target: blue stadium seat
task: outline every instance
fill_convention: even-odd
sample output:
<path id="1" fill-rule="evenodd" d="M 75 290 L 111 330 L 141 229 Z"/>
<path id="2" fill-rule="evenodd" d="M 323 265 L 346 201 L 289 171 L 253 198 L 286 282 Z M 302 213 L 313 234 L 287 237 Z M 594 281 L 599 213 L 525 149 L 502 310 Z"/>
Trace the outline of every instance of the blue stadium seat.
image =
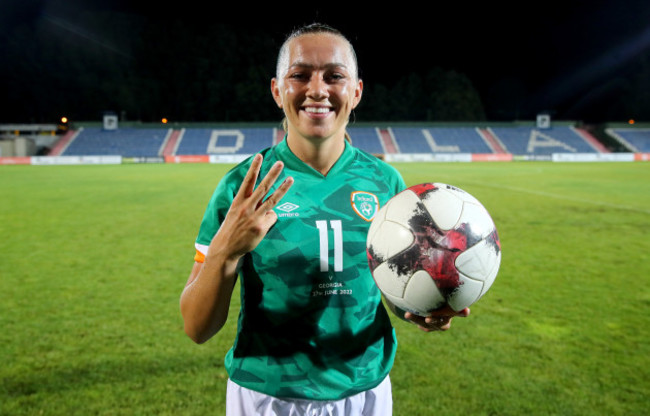
<path id="1" fill-rule="evenodd" d="M 129 157 L 152 157 L 159 156 L 166 139 L 171 131 L 171 129 L 161 128 L 122 128 L 114 130 L 105 130 L 101 128 L 83 128 L 79 133 L 76 138 L 72 141 L 61 155 L 89 156 L 118 155 Z"/>
<path id="2" fill-rule="evenodd" d="M 150 157 L 161 156 L 163 147 L 172 130 L 167 128 L 120 128 L 116 130 L 105 130 L 101 128 L 83 128 L 62 155 L 119 155 L 127 157 Z M 270 127 L 252 128 L 186 128 L 181 131 L 174 155 L 204 155 L 208 154 L 241 155 L 253 154 L 272 145 L 277 130 Z M 495 153 L 477 127 L 395 127 L 389 129 L 400 153 Z M 489 129 L 495 138 L 501 142 L 507 152 L 517 155 L 549 155 L 553 153 L 591 153 L 598 152 L 576 130 L 568 126 L 556 126 L 543 130 L 530 127 L 494 127 Z M 348 128 L 354 146 L 373 154 L 382 154 L 386 152 L 379 129 L 374 127 L 360 127 L 353 126 Z M 650 129 L 615 129 L 611 133 L 641 152 L 650 152 Z"/>
<path id="3" fill-rule="evenodd" d="M 519 127 L 496 127 L 490 128 L 496 138 L 498 138 L 505 147 L 507 152 L 517 155 L 550 155 L 554 153 L 596 153 L 597 151 L 583 138 L 572 128 L 568 126 L 559 126 L 546 129 L 539 129 L 521 126 Z"/>
<path id="4" fill-rule="evenodd" d="M 641 152 L 645 153 L 650 152 L 650 129 L 624 128 L 615 128 L 609 129 L 606 132 L 621 142 L 633 152 Z"/>
<path id="5" fill-rule="evenodd" d="M 175 155 L 230 154 L 243 154 L 241 155 L 253 154 L 272 145 L 275 132 L 273 128 L 218 129 L 210 128 L 185 128 L 181 134 Z"/>
<path id="6" fill-rule="evenodd" d="M 427 128 L 405 127 L 390 128 L 401 153 L 494 153 L 475 127 L 447 127 Z"/>
<path id="7" fill-rule="evenodd" d="M 353 146 L 372 154 L 382 154 L 386 152 L 382 144 L 380 135 L 377 128 L 371 127 L 348 127 L 347 130 L 351 138 Z"/>

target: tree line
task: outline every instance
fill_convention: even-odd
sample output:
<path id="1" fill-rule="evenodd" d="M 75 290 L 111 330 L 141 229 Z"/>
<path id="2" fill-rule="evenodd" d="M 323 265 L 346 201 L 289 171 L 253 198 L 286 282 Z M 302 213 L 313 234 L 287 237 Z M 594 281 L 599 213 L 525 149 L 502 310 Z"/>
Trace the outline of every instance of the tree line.
<path id="1" fill-rule="evenodd" d="M 84 26 L 78 26 L 58 18 L 43 17 L 33 24 L 18 25 L 2 35 L 0 53 L 4 63 L 0 68 L 7 110 L 0 115 L 0 122 L 53 122 L 63 115 L 73 120 L 99 120 L 105 111 L 115 112 L 126 120 L 147 122 L 159 120 L 163 117 L 178 121 L 257 122 L 277 121 L 282 117 L 270 94 L 270 79 L 274 74 L 279 40 L 259 30 L 222 24 L 196 25 L 183 20 L 154 21 L 135 15 L 96 12 L 83 15 Z M 468 78 L 463 74 L 435 67 L 422 74 L 411 73 L 388 83 L 366 83 L 362 102 L 355 112 L 356 121 L 399 120 L 484 120 L 485 114 L 479 95 Z"/>
<path id="2" fill-rule="evenodd" d="M 111 12 L 86 12 L 72 20 L 45 15 L 35 20 L 0 28 L 0 98 L 4 109 L 0 114 L 0 123 L 31 123 L 56 122 L 61 116 L 80 121 L 100 120 L 104 111 L 116 112 L 123 120 L 149 122 L 158 121 L 163 117 L 180 122 L 276 122 L 283 116 L 270 95 L 270 78 L 274 76 L 277 51 L 284 36 L 250 25 L 196 22 L 185 19 L 156 20 L 142 15 Z M 364 96 L 354 115 L 355 121 L 468 121 L 533 119 L 539 111 L 550 111 L 552 116 L 572 120 L 650 120 L 650 50 L 646 49 L 605 79 L 596 79 L 574 92 L 562 87 L 554 95 L 563 97 L 564 102 L 549 102 L 550 91 L 531 91 L 516 83 L 496 83 L 490 91 L 479 91 L 466 74 L 437 66 L 426 67 L 388 79 L 376 79 L 365 83 Z M 358 51 L 361 69 L 372 73 L 373 68 L 364 68 L 364 51 Z"/>

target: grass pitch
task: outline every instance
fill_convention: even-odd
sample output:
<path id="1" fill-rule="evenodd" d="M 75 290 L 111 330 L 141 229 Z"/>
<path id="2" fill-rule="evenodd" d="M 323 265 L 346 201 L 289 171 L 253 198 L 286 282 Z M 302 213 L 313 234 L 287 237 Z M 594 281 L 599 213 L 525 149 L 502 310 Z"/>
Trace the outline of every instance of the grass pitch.
<path id="1" fill-rule="evenodd" d="M 118 166 L 0 166 L 0 358 L 0 415 L 186 415 L 223 414 L 226 377 L 222 359 L 234 338 L 238 298 L 234 298 L 227 328 L 205 345 L 196 346 L 184 335 L 177 301 L 193 262 L 193 243 L 205 206 L 216 184 L 229 165 L 122 165 Z M 428 334 L 395 319 L 400 344 L 392 378 L 396 415 L 626 415 L 650 413 L 650 319 L 647 313 L 650 302 L 650 163 L 580 163 L 512 162 L 508 163 L 444 163 L 396 165 L 408 184 L 433 181 L 453 184 L 473 194 L 487 207 L 497 224 L 503 248 L 502 268 L 490 292 L 473 307 L 471 317 L 455 320 L 449 332 Z"/>

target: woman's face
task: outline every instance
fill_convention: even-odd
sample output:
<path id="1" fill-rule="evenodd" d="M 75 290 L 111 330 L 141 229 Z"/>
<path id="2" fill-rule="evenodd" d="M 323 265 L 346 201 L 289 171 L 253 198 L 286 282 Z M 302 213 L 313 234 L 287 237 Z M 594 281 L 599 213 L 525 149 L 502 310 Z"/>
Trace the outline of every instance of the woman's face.
<path id="1" fill-rule="evenodd" d="M 356 74 L 356 64 L 346 40 L 333 34 L 321 33 L 303 35 L 290 41 L 287 70 L 280 77 L 272 79 L 272 92 L 278 106 L 283 109 L 288 122 L 289 134 L 296 134 L 311 140 L 320 140 L 340 135 L 343 140 L 350 113 L 360 101 L 363 86 Z"/>

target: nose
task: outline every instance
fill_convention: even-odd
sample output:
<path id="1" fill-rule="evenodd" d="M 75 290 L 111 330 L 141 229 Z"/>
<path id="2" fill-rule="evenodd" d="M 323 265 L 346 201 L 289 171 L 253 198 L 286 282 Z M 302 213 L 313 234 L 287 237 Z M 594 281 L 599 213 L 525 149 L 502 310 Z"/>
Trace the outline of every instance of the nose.
<path id="1" fill-rule="evenodd" d="M 317 72 L 313 73 L 308 84 L 307 96 L 315 100 L 319 101 L 328 98 L 329 95 L 328 90 L 328 86 L 322 74 L 316 71 Z"/>

